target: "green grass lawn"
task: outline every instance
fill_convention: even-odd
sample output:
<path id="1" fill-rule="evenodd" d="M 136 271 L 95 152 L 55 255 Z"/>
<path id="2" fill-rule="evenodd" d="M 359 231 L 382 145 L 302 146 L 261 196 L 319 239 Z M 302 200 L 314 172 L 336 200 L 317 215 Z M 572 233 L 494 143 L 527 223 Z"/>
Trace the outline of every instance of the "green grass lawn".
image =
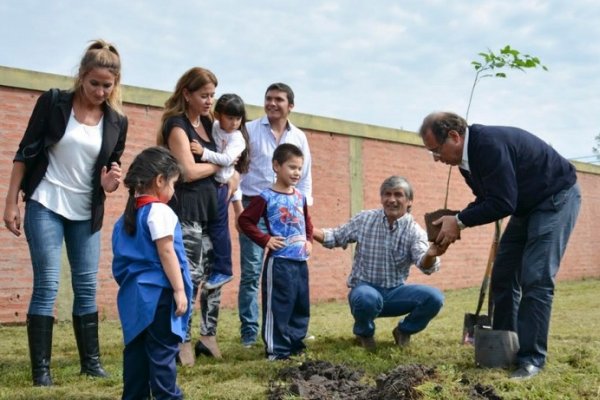
<path id="1" fill-rule="evenodd" d="M 424 399 L 469 399 L 470 386 L 477 382 L 495 387 L 495 393 L 505 399 L 600 399 L 600 280 L 557 283 L 550 335 L 548 364 L 542 374 L 530 380 L 521 382 L 508 379 L 508 371 L 477 368 L 474 364 L 474 349 L 460 343 L 464 313 L 474 311 L 478 294 L 478 288 L 446 292 L 446 305 L 425 331 L 413 337 L 409 348 L 403 349 L 394 346 L 391 331 L 397 319 L 382 319 L 377 321 L 377 352 L 370 354 L 355 346 L 351 329 L 352 321 L 346 302 L 313 304 L 310 331 L 317 339 L 308 342 L 307 358 L 342 364 L 365 371 L 365 381 L 373 381 L 376 376 L 402 364 L 418 363 L 437 367 L 436 381 L 428 381 L 418 388 Z M 122 337 L 119 321 L 102 321 L 100 328 L 103 365 L 112 377 L 108 379 L 94 379 L 80 376 L 77 350 L 70 323 L 60 323 L 55 328 L 52 369 L 55 386 L 48 388 L 32 388 L 25 326 L 0 326 L 0 399 L 119 399 L 122 387 Z M 267 397 L 268 384 L 287 363 L 265 361 L 261 345 L 245 350 L 239 342 L 237 314 L 235 310 L 223 310 L 220 318 L 219 341 L 224 357 L 221 361 L 200 357 L 192 368 L 179 368 L 178 381 L 187 399 L 263 399 Z"/>

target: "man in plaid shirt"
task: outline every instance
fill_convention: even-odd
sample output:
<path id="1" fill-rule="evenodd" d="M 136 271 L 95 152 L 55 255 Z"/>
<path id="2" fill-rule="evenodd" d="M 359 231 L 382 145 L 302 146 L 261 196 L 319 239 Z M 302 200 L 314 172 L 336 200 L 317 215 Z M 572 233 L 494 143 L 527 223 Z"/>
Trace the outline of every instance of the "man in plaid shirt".
<path id="1" fill-rule="evenodd" d="M 351 272 L 347 282 L 350 291 L 348 298 L 351 312 L 355 320 L 353 331 L 360 345 L 370 351 L 374 351 L 376 346 L 374 338 L 375 327 L 374 320 L 379 317 L 394 317 L 406 315 L 391 332 L 398 347 L 409 345 L 411 335 L 423 330 L 438 313 L 443 305 L 444 297 L 441 291 L 430 286 L 406 283 L 411 265 L 416 265 L 424 274 L 431 274 L 439 269 L 440 263 L 438 257 L 444 253 L 446 248 L 428 243 L 426 233 L 416 222 L 410 213 L 413 197 L 413 191 L 409 182 L 403 177 L 391 176 L 382 183 L 380 190 L 382 208 L 363 211 L 354 216 L 350 221 L 335 228 L 325 229 L 314 229 L 312 236 L 326 248 L 342 247 L 346 248 L 349 243 L 357 243 Z"/>

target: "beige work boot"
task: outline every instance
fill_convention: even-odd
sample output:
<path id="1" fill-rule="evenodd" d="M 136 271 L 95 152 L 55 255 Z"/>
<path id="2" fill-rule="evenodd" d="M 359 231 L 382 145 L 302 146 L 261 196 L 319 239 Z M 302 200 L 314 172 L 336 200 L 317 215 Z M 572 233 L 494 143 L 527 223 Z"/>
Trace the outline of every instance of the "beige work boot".
<path id="1" fill-rule="evenodd" d="M 202 354 L 219 359 L 223 358 L 222 357 L 221 353 L 216 340 L 216 336 L 200 336 L 200 340 L 196 343 L 195 348 L 195 353 L 197 357 Z"/>
<path id="2" fill-rule="evenodd" d="M 405 347 L 409 345 L 410 341 L 411 335 L 407 333 L 405 333 L 399 330 L 398 327 L 395 327 L 392 332 L 396 345 L 400 347 Z"/>
<path id="3" fill-rule="evenodd" d="M 195 362 L 195 358 L 194 355 L 192 351 L 191 342 L 185 342 L 179 344 L 179 353 L 178 357 L 180 362 L 182 366 L 194 366 Z"/>
<path id="4" fill-rule="evenodd" d="M 368 337 L 357 335 L 355 335 L 358 346 L 359 345 L 364 348 L 369 352 L 375 352 L 376 348 L 376 344 L 375 340 L 373 336 Z"/>

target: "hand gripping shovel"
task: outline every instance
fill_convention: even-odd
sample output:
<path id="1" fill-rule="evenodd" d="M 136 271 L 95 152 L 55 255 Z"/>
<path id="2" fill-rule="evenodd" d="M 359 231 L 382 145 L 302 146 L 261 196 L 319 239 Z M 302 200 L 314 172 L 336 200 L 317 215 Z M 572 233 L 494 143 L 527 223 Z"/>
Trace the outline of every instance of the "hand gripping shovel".
<path id="1" fill-rule="evenodd" d="M 464 316 L 463 333 L 462 340 L 463 344 L 473 344 L 475 339 L 475 327 L 491 326 L 491 316 L 493 313 L 493 302 L 490 295 L 488 298 L 488 315 L 480 315 L 482 307 L 489 286 L 492 268 L 496 255 L 501 232 L 501 220 L 495 221 L 495 233 L 490 250 L 486 268 L 480 290 L 477 308 L 475 314 L 467 313 Z"/>

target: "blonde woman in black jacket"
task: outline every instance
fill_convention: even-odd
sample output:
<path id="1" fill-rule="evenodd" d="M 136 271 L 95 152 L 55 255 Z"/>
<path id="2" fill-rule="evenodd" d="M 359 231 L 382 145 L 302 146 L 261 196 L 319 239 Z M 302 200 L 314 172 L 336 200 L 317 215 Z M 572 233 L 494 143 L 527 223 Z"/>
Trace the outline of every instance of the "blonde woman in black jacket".
<path id="1" fill-rule="evenodd" d="M 98 336 L 98 317 L 96 301 L 97 272 L 100 253 L 100 232 L 104 211 L 105 192 L 112 192 L 117 189 L 121 180 L 120 158 L 124 150 L 128 124 L 121 108 L 120 82 L 121 66 L 119 53 L 113 45 L 102 40 L 96 40 L 90 44 L 83 55 L 73 88 L 69 91 L 50 90 L 41 95 L 36 104 L 14 159 L 3 218 L 6 227 L 16 236 L 21 236 L 21 219 L 18 203 L 19 194 L 22 190 L 25 206 L 23 226 L 29 247 L 33 270 L 33 290 L 27 317 L 27 328 L 34 386 L 52 386 L 50 367 L 54 307 L 59 285 L 62 243 L 65 242 L 70 266 L 74 293 L 73 322 L 80 358 L 82 374 L 99 377 L 107 377 L 100 362 Z"/>

